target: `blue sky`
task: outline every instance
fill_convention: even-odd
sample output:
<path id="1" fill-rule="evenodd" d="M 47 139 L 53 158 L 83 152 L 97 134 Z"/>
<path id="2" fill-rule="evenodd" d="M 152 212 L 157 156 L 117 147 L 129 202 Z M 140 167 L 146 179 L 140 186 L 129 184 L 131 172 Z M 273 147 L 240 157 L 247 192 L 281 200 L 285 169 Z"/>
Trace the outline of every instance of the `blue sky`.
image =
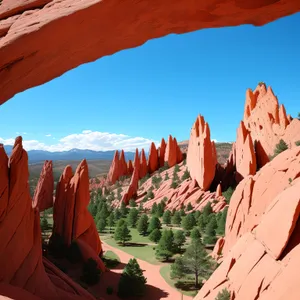
<path id="1" fill-rule="evenodd" d="M 191 126 L 199 113 L 203 115 L 210 126 L 212 138 L 218 141 L 235 141 L 237 126 L 243 115 L 246 88 L 254 89 L 259 81 L 264 81 L 267 85 L 271 85 L 280 102 L 284 104 L 288 113 L 295 117 L 300 109 L 300 61 L 299 57 L 300 49 L 299 31 L 300 25 L 300 14 L 296 14 L 260 27 L 250 25 L 235 27 L 202 30 L 182 35 L 172 35 L 149 41 L 140 47 L 122 51 L 115 54 L 81 66 L 43 85 L 20 93 L 0 107 L 0 142 L 10 143 L 15 136 L 22 132 L 28 150 L 34 148 L 54 150 L 65 150 L 72 147 L 89 148 L 97 150 L 122 147 L 128 150 L 135 147 L 148 146 L 151 140 L 158 141 L 172 133 L 179 141 L 188 139 Z"/>

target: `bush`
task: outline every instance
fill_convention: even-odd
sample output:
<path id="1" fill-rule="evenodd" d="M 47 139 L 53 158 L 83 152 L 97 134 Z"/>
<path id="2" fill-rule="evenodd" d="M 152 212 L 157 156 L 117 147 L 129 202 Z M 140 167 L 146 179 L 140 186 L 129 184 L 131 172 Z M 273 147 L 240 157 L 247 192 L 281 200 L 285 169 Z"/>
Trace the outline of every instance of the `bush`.
<path id="1" fill-rule="evenodd" d="M 180 170 L 180 168 L 178 164 L 176 164 L 174 168 L 174 172 L 179 172 Z"/>
<path id="2" fill-rule="evenodd" d="M 226 288 L 224 289 L 220 292 L 218 294 L 215 300 L 230 300 L 230 293 Z"/>
<path id="3" fill-rule="evenodd" d="M 300 140 L 298 141 L 296 141 L 295 144 L 296 146 L 300 146 Z"/>
<path id="4" fill-rule="evenodd" d="M 190 178 L 190 174 L 188 170 L 186 169 L 184 173 L 181 178 L 182 182 L 183 181 Z"/>
<path id="5" fill-rule="evenodd" d="M 100 279 L 100 276 L 101 272 L 99 268 L 98 270 L 97 262 L 91 258 L 89 258 L 84 264 L 83 266 L 81 280 L 87 284 L 90 285 L 94 285 L 98 283 Z"/>
<path id="6" fill-rule="evenodd" d="M 76 241 L 72 241 L 71 245 L 70 246 L 67 251 L 67 259 L 72 263 L 77 263 L 81 261 L 82 261 L 82 256 L 81 251 Z"/>
<path id="7" fill-rule="evenodd" d="M 108 295 L 112 295 L 113 293 L 113 287 L 109 286 L 106 288 L 106 292 Z"/>
<path id="8" fill-rule="evenodd" d="M 173 188 L 174 189 L 178 187 L 178 183 L 174 180 L 173 180 L 170 186 L 170 188 Z"/>
<path id="9" fill-rule="evenodd" d="M 270 161 L 271 160 L 277 156 L 279 154 L 284 151 L 288 149 L 288 145 L 286 143 L 283 139 L 280 139 L 279 143 L 276 145 L 273 156 L 270 157 Z"/>
<path id="10" fill-rule="evenodd" d="M 143 296 L 145 293 L 147 279 L 143 276 L 143 272 L 140 267 L 136 259 L 134 258 L 130 259 L 128 263 L 124 269 L 119 282 L 118 289 L 118 296 L 122 298 L 138 296 Z"/>
<path id="11" fill-rule="evenodd" d="M 149 236 L 149 240 L 155 243 L 158 243 L 161 237 L 161 231 L 157 228 L 155 229 L 151 232 Z"/>

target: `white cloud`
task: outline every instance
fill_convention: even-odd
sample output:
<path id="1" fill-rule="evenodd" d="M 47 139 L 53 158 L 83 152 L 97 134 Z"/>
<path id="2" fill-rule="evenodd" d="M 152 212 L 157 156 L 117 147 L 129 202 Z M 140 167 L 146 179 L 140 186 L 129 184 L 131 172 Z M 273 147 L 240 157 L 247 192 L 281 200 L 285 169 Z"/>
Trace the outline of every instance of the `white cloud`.
<path id="1" fill-rule="evenodd" d="M 215 143 L 219 142 L 215 139 L 212 139 L 212 141 L 214 141 Z"/>
<path id="2" fill-rule="evenodd" d="M 48 137 L 51 137 L 51 134 L 47 134 L 44 136 Z"/>
<path id="3" fill-rule="evenodd" d="M 136 148 L 148 150 L 152 141 L 158 146 L 160 142 L 149 139 L 141 137 L 133 137 L 126 135 L 113 133 L 94 131 L 89 130 L 85 130 L 78 134 L 71 134 L 62 138 L 56 143 L 50 145 L 44 143 L 37 140 L 31 140 L 23 139 L 23 145 L 26 150 L 44 150 L 53 152 L 56 151 L 66 151 L 74 148 L 81 149 L 86 149 L 98 151 L 103 151 L 119 149 L 123 149 L 126 151 L 135 151 Z M 14 138 L 4 139 L 0 137 L 0 143 L 7 145 L 14 145 Z"/>
<path id="4" fill-rule="evenodd" d="M 23 132 L 22 134 L 27 135 L 27 132 Z"/>

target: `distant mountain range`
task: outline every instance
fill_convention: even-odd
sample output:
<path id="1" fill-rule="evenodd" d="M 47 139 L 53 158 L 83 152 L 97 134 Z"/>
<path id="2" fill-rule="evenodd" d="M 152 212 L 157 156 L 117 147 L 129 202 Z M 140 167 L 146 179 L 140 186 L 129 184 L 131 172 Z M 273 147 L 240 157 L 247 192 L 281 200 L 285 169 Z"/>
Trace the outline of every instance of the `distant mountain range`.
<path id="1" fill-rule="evenodd" d="M 112 160 L 114 156 L 115 150 L 109 151 L 96 151 L 90 150 L 72 149 L 68 151 L 52 152 L 40 150 L 33 150 L 27 151 L 29 160 L 30 163 L 48 160 L 58 161 L 59 160 L 76 160 L 76 161 L 84 159 L 91 160 Z M 125 152 L 125 156 L 126 160 L 133 160 L 135 153 L 133 152 Z M 7 154 L 10 155 L 13 147 L 9 145 L 5 145 L 4 148 Z"/>

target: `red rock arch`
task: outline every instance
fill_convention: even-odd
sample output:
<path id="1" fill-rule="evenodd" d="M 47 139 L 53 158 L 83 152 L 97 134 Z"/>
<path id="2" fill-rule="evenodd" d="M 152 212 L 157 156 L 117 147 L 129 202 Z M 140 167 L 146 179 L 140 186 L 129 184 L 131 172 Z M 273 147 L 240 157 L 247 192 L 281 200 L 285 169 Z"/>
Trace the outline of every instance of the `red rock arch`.
<path id="1" fill-rule="evenodd" d="M 281 0 L 214 0 L 206 1 L 184 0 L 142 0 L 138 1 L 130 0 L 59 0 L 2 0 L 0 6 L 0 105 L 19 92 L 44 83 L 61 75 L 67 71 L 84 63 L 93 61 L 101 57 L 112 54 L 123 49 L 139 46 L 148 40 L 172 33 L 183 33 L 205 28 L 232 26 L 243 24 L 252 24 L 260 26 L 284 16 L 300 11 L 300 0 L 285 1 Z"/>

